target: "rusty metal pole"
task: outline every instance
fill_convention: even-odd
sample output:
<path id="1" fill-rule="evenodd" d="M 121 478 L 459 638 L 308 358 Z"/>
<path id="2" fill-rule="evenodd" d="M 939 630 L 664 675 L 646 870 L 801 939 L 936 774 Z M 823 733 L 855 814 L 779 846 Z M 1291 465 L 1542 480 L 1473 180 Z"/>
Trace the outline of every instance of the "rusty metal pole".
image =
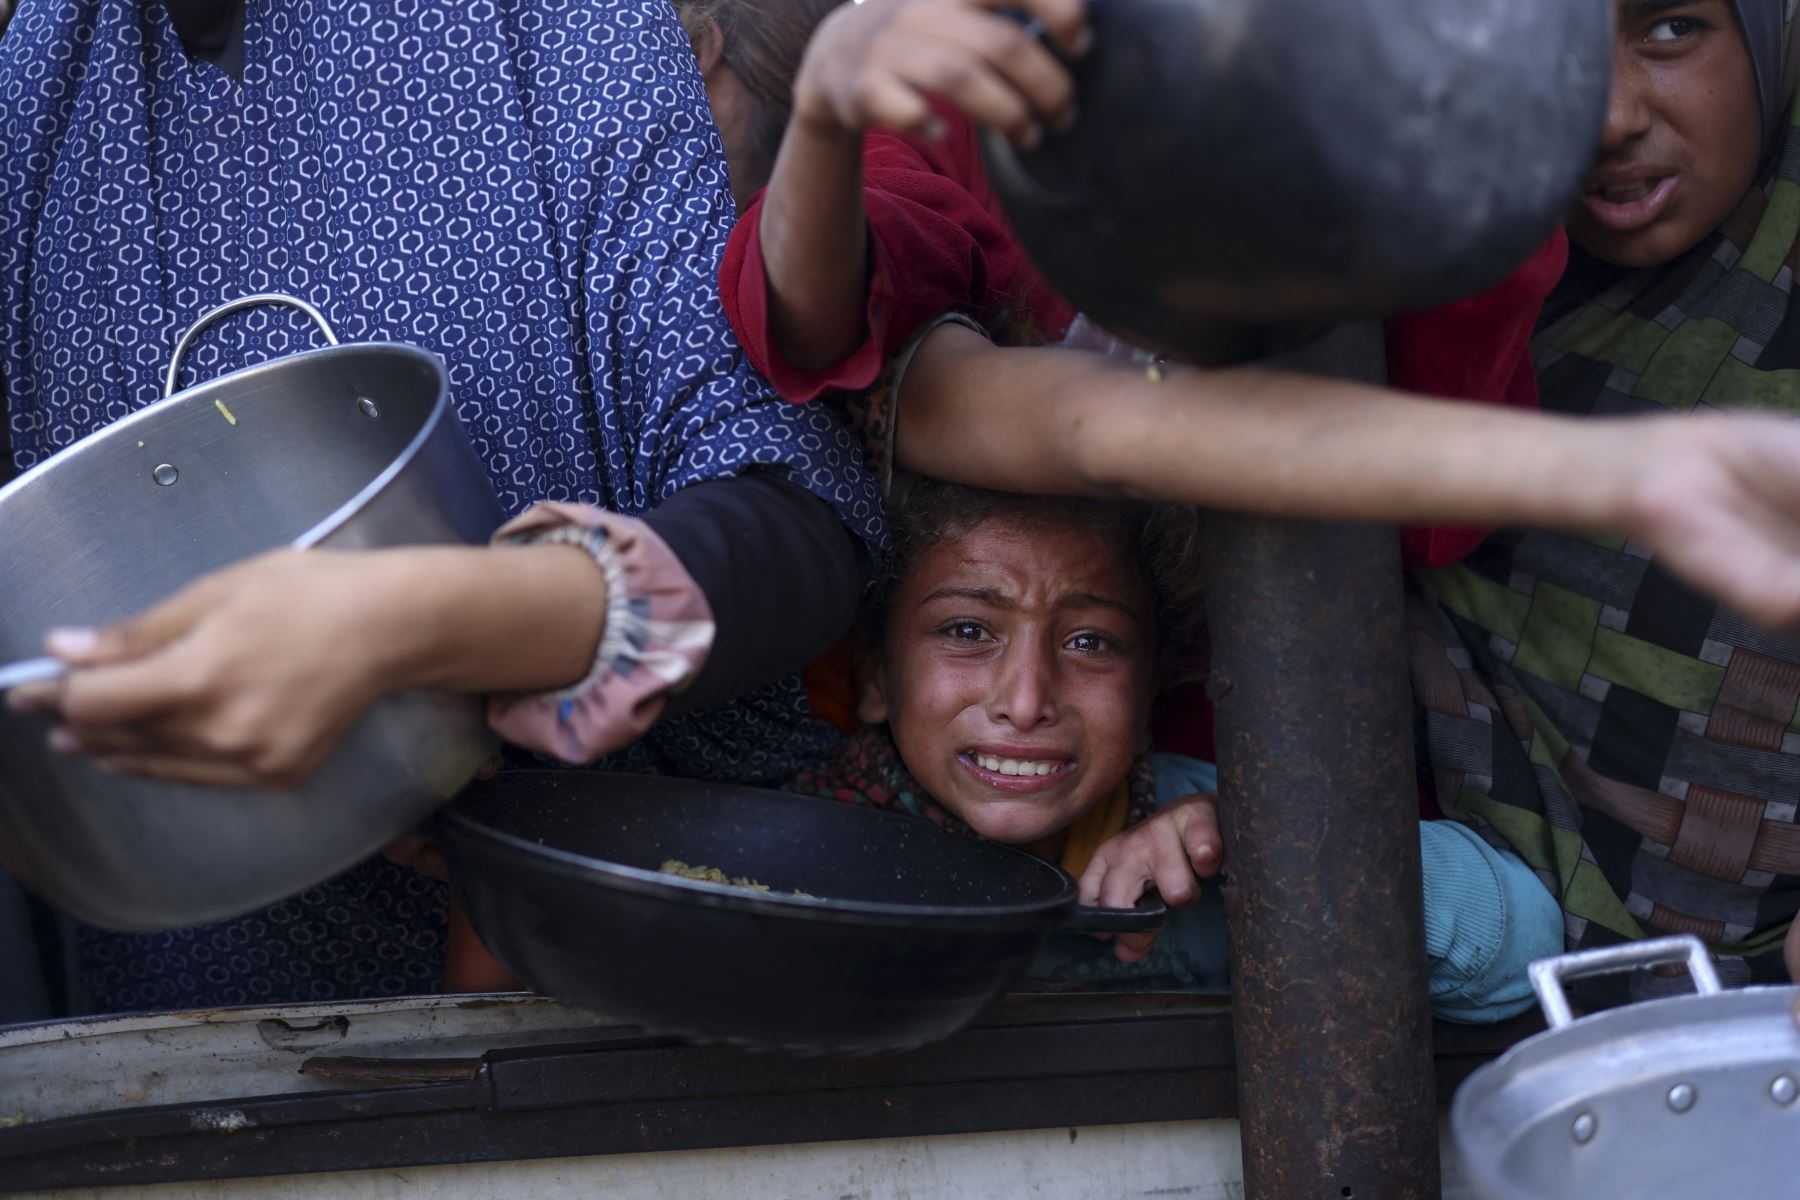
<path id="1" fill-rule="evenodd" d="M 1437 1200 L 1439 1188 L 1436 1100 L 1423 946 L 1419 847 L 1397 535 L 1389 528 L 1212 514 L 1204 537 L 1224 833 L 1240 1115 L 1247 1200 Z M 1384 373 L 1379 329 L 1354 326 L 1285 361 L 1324 374 L 1378 380 Z"/>

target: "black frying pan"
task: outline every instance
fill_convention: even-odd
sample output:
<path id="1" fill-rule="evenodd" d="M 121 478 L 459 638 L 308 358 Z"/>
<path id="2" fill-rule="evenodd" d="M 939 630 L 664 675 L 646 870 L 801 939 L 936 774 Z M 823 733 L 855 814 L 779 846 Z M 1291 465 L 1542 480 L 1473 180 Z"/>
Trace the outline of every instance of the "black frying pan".
<path id="1" fill-rule="evenodd" d="M 1078 909 L 1074 881 L 1059 869 L 1013 847 L 962 838 L 916 818 L 779 792 L 666 778 L 573 771 L 522 771 L 474 786 L 441 816 L 439 832 L 458 897 L 485 944 L 505 966 L 535 989 L 569 1003 L 681 1037 L 806 1053 L 873 1053 L 907 1049 L 950 1035 L 967 1024 L 1027 966 L 1054 929 L 1125 933 L 1155 928 L 1167 915 L 1159 901 L 1132 910 Z M 769 893 L 719 887 L 658 872 L 671 857 L 769 884 Z"/>

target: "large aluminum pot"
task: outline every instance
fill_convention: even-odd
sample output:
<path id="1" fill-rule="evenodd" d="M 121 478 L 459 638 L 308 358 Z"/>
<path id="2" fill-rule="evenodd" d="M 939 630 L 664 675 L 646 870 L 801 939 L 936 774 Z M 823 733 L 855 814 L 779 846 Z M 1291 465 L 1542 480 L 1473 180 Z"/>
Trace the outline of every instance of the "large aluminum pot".
<path id="1" fill-rule="evenodd" d="M 1722 1197 L 1786 1197 L 1800 1193 L 1800 1033 L 1793 1010 L 1800 987 L 1760 987 L 1722 992 L 1706 950 L 1697 938 L 1685 936 L 1604 948 L 1535 963 L 1531 973 L 1550 1027 L 1475 1073 L 1456 1095 L 1450 1119 L 1459 1154 L 1480 1194 L 1493 1200 L 1718 1200 Z M 1684 961 L 1698 993 L 1642 1003 L 1575 1020 L 1561 986 L 1562 979 Z"/>
<path id="2" fill-rule="evenodd" d="M 316 310 L 292 298 L 257 295 L 206 313 L 177 347 L 162 400 L 63 450 L 0 491 L 0 661 L 36 655 L 50 626 L 104 623 L 141 611 L 208 571 L 284 545 L 340 549 L 484 541 L 503 517 L 490 484 L 450 406 L 446 372 L 435 355 L 400 343 L 341 345 Z M 46 899 L 85 921 L 123 930 L 171 928 L 234 916 L 291 895 L 353 864 L 419 822 L 469 780 L 494 748 L 475 698 L 408 693 L 383 700 L 360 722 L 311 781 L 288 793 L 186 787 L 104 774 L 87 761 L 46 751 L 47 720 L 0 711 L 0 864 Z M 174 394 L 182 355 L 206 325 L 246 306 L 275 302 L 298 306 L 318 323 L 332 346 L 265 362 Z"/>

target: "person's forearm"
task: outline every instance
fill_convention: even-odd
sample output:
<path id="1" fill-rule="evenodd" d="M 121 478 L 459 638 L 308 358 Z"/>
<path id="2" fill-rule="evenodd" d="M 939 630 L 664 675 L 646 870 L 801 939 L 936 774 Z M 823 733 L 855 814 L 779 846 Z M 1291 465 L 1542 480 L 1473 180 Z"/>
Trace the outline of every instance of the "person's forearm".
<path id="1" fill-rule="evenodd" d="M 1112 492 L 1145 498 L 1163 491 L 1189 503 L 1282 516 L 1382 521 L 1406 524 L 1515 524 L 1605 528 L 1627 519 L 1632 476 L 1621 468 L 1623 446 L 1606 446 L 1607 439 L 1634 437 L 1642 422 L 1595 423 L 1534 412 L 1426 398 L 1370 385 L 1276 371 L 1246 368 L 1173 375 L 1137 403 L 1124 405 L 1118 420 L 1105 423 L 1090 447 L 1087 472 Z"/>
<path id="2" fill-rule="evenodd" d="M 816 371 L 839 363 L 856 350 L 865 336 L 868 278 L 868 235 L 863 197 L 861 135 L 795 120 L 784 137 L 769 186 L 763 197 L 758 231 L 767 284 L 771 328 L 783 357 L 793 368 Z"/>
<path id="3" fill-rule="evenodd" d="M 1531 524 L 1602 528 L 1624 523 L 1631 511 L 1630 439 L 1651 433 L 1650 423 L 1635 420 L 1589 421 L 1418 397 L 1375 386 L 1254 368 L 1173 372 L 1157 383 L 1142 369 L 1067 350 L 996 350 L 985 345 L 921 363 L 909 370 L 897 425 L 899 465 L 968 483 L 1015 490 L 1152 499 L 1290 517 L 1383 521 L 1407 524 Z"/>
<path id="4" fill-rule="evenodd" d="M 532 692 L 568 686 L 582 679 L 592 667 L 608 609 L 606 580 L 590 555 L 580 548 L 563 544 L 489 547 L 427 547 L 366 552 L 371 619 L 360 635 L 362 648 L 374 657 L 387 691 L 422 687 L 469 692 Z"/>

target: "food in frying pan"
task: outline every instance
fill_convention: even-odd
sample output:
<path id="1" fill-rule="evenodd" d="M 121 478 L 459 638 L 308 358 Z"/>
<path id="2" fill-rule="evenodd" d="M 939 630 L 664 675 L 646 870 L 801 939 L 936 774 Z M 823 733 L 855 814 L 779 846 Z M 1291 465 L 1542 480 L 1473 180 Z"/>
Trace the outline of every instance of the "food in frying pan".
<path id="1" fill-rule="evenodd" d="M 667 859 L 661 865 L 658 872 L 684 878 L 717 884 L 742 887 L 765 892 L 770 890 L 769 885 L 744 877 L 730 877 L 720 868 L 690 864 L 674 859 Z"/>
<path id="2" fill-rule="evenodd" d="M 676 859 L 667 859 L 658 867 L 659 873 L 668 874 L 683 878 L 725 886 L 733 886 L 763 892 L 770 892 L 770 885 L 742 876 L 729 876 L 719 868 L 700 865 L 691 865 Z M 797 889 L 791 894 L 805 898 L 817 898 Z"/>

